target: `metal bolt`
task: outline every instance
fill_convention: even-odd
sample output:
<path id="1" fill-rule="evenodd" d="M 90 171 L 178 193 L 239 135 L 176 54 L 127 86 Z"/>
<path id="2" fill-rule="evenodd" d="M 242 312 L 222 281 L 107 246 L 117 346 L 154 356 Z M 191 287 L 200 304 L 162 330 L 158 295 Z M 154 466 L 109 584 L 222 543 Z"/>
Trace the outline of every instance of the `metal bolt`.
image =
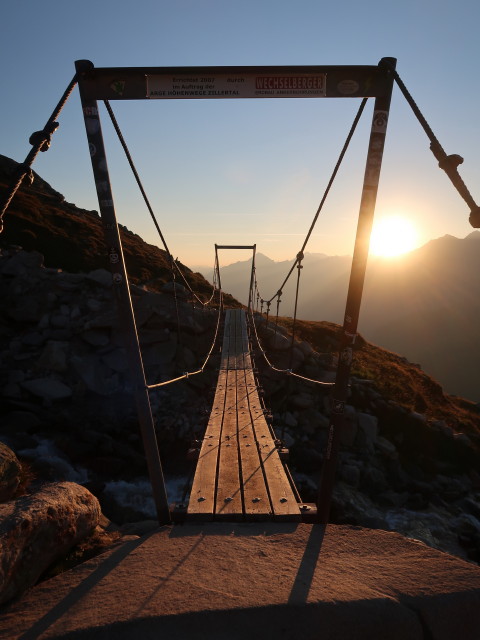
<path id="1" fill-rule="evenodd" d="M 311 508 L 310 506 L 306 505 L 301 505 L 300 508 L 301 510 L 306 511 L 310 510 Z"/>
<path id="2" fill-rule="evenodd" d="M 252 502 L 256 503 L 260 501 L 262 499 L 258 497 L 256 497 L 252 499 Z"/>
<path id="3" fill-rule="evenodd" d="M 201 502 L 206 500 L 206 498 L 204 497 L 199 497 L 198 500 L 198 502 Z"/>
<path id="4" fill-rule="evenodd" d="M 233 500 L 233 498 L 231 497 L 226 497 L 224 500 L 225 502 L 229 502 Z"/>
<path id="5" fill-rule="evenodd" d="M 280 499 L 280 502 L 283 503 L 287 502 L 287 498 L 284 497 Z"/>

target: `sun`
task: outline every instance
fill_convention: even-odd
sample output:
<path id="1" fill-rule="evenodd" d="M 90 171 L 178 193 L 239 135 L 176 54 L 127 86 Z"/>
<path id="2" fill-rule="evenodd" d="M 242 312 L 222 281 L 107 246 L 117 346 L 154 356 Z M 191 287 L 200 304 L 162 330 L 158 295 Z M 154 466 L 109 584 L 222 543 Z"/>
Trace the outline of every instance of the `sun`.
<path id="1" fill-rule="evenodd" d="M 385 257 L 395 257 L 413 250 L 417 245 L 417 232 L 413 224 L 405 217 L 399 215 L 380 218 L 374 225 L 372 232 L 370 243 L 370 252 L 376 256 Z"/>

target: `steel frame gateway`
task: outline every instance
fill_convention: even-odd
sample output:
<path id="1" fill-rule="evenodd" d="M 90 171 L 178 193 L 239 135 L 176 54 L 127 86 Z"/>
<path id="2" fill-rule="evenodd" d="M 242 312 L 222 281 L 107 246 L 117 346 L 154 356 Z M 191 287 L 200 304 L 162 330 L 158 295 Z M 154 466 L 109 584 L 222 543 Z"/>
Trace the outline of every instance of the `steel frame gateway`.
<path id="1" fill-rule="evenodd" d="M 395 58 L 383 58 L 377 66 L 287 66 L 95 68 L 91 61 L 81 60 L 75 63 L 92 165 L 117 304 L 128 351 L 139 420 L 159 523 L 170 522 L 170 513 L 143 366 L 109 177 L 98 109 L 97 100 L 179 99 L 322 98 L 375 98 L 353 259 L 343 327 L 343 336 L 332 402 L 332 413 L 317 502 L 319 522 L 327 523 L 336 464 L 340 433 L 344 424 L 344 414 L 352 357 L 352 349 L 355 341 L 380 172 L 383 154 L 396 62 Z"/>

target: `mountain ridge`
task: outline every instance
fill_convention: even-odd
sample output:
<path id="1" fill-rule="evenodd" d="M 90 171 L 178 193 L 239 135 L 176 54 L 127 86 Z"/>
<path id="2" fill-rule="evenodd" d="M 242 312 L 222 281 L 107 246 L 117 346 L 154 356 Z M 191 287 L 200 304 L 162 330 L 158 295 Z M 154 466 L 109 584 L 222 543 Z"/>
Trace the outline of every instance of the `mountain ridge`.
<path id="1" fill-rule="evenodd" d="M 26 186 L 14 200 L 5 225 L 17 247 L 2 247 L 0 265 L 2 292 L 1 326 L 2 438 L 27 461 L 36 482 L 65 479 L 65 474 L 74 473 L 75 481 L 87 482 L 107 517 L 117 524 L 148 518 L 137 504 L 146 472 L 130 378 L 109 274 L 91 262 L 94 271 L 65 272 L 62 258 L 72 258 L 66 253 L 65 228 L 78 231 L 71 241 L 84 240 L 78 251 L 86 247 L 89 234 L 98 233 L 99 255 L 87 254 L 88 260 L 104 260 L 100 220 L 96 213 L 84 214 L 61 203 L 59 195 L 36 192 Z M 332 502 L 332 521 L 398 531 L 477 562 L 480 556 L 480 526 L 471 528 L 480 511 L 478 461 L 480 446 L 480 408 L 471 402 L 446 395 L 439 384 L 408 359 L 370 344 L 360 334 L 356 339 L 339 460 L 338 478 Z M 123 229 L 133 254 L 141 252 L 138 268 L 148 269 L 131 288 L 146 376 L 150 383 L 175 377 L 206 357 L 215 328 L 216 311 L 197 312 L 187 299 L 175 300 L 168 286 L 159 293 L 147 289 L 152 277 L 149 245 Z M 256 349 L 252 350 L 275 432 L 289 449 L 292 472 L 302 499 L 313 503 L 316 493 L 316 481 L 328 440 L 331 409 L 330 389 L 270 370 Z M 150 395 L 159 446 L 166 475 L 186 471 L 185 451 L 201 438 L 212 404 L 218 361 L 215 356 L 205 373 Z M 279 318 L 279 337 L 271 319 L 270 327 L 257 315 L 258 333 L 274 364 L 282 368 L 290 366 L 302 377 L 330 381 L 334 379 L 342 328 L 330 322 L 297 322 L 292 350 L 292 318 Z M 40 238 L 48 250 L 60 246 L 44 268 L 42 255 L 34 249 Z M 19 239 L 31 239 L 30 250 L 20 250 Z M 120 483 L 117 498 L 108 487 Z M 135 497 L 135 504 L 122 501 L 129 494 Z M 46 445 L 55 456 L 45 456 Z M 46 218 L 45 236 L 39 236 Z"/>
<path id="2" fill-rule="evenodd" d="M 0 237 L 0 242 L 4 244 L 17 244 L 28 250 L 37 250 L 44 256 L 46 267 L 62 268 L 73 273 L 109 267 L 101 219 L 97 211 L 86 210 L 66 201 L 65 197 L 53 188 L 34 171 L 34 180 L 30 186 L 25 180 L 11 202 L 4 219 L 4 229 Z M 148 243 L 123 225 L 119 224 L 124 256 L 129 278 L 132 283 L 157 291 L 172 278 L 167 253 L 158 247 Z M 188 267 L 177 261 L 187 281 L 200 297 L 209 298 L 213 287 L 202 275 L 193 273 Z M 11 176 L 17 170 L 18 162 L 0 154 L 0 189 L 7 189 Z M 237 301 L 227 296 L 230 305 L 239 306 Z"/>
<path id="3" fill-rule="evenodd" d="M 419 362 L 426 371 L 439 380 L 448 391 L 478 401 L 480 397 L 480 340 L 474 321 L 480 314 L 480 237 L 480 232 L 474 231 L 462 239 L 447 234 L 432 240 L 400 259 L 369 258 L 358 330 L 371 342 L 405 356 L 411 361 Z M 311 254 L 306 254 L 301 279 L 297 317 L 313 321 L 324 320 L 342 324 L 351 266 L 351 256 L 322 256 L 317 259 Z M 293 259 L 287 263 L 268 262 L 268 269 L 262 269 L 262 264 L 257 264 L 256 275 L 261 296 L 267 300 L 276 293 L 293 263 Z M 221 269 L 222 285 L 242 302 L 246 302 L 246 287 L 251 261 L 239 261 Z M 293 315 L 296 277 L 292 277 L 284 288 L 279 313 L 285 316 Z M 270 313 L 276 313 L 275 299 Z"/>
<path id="4" fill-rule="evenodd" d="M 475 333 L 474 319 L 480 315 L 480 283 L 476 274 L 480 273 L 479 231 L 473 231 L 464 240 L 447 235 L 430 241 L 412 252 L 408 260 L 370 259 L 368 269 L 358 331 L 369 341 L 421 364 L 424 370 L 440 381 L 447 391 L 477 401 L 480 395 L 477 382 L 480 378 L 480 338 Z M 5 218 L 5 229 L 0 241 L 38 250 L 44 255 L 46 266 L 61 267 L 72 272 L 85 271 L 108 266 L 101 222 L 98 212 L 80 209 L 65 200 L 63 196 L 36 174 L 33 186 L 23 185 L 13 200 Z M 298 316 L 313 321 L 320 320 L 342 324 L 352 257 L 306 253 L 303 265 Z M 165 252 L 153 245 L 147 244 L 137 235 L 119 224 L 130 281 L 157 291 L 171 276 Z M 248 259 L 222 268 L 222 287 L 235 297 L 226 296 L 226 303 L 234 307 L 247 302 L 250 264 Z M 257 257 L 258 277 L 261 296 L 274 296 L 294 260 L 277 262 L 258 252 Z M 211 284 L 200 274 L 182 266 L 186 278 L 197 293 L 208 297 L 211 292 Z M 280 316 L 292 315 L 296 278 L 291 278 L 283 290 Z M 0 186 L 6 187 L 10 175 L 19 164 L 0 154 Z M 238 285 L 235 273 L 242 270 Z M 271 308 L 271 315 L 276 312 L 275 300 Z"/>

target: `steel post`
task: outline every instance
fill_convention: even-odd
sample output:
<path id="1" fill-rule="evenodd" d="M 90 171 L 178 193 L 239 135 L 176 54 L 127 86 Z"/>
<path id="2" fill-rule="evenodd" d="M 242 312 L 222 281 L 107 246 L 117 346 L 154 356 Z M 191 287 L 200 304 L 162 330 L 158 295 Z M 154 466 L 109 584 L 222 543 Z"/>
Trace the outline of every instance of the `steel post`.
<path id="1" fill-rule="evenodd" d="M 164 479 L 146 382 L 128 281 L 124 260 L 121 240 L 116 218 L 97 103 L 95 99 L 85 95 L 82 84 L 95 71 L 92 62 L 81 60 L 75 62 L 84 117 L 99 205 L 112 275 L 112 285 L 128 355 L 129 365 L 138 417 L 159 524 L 170 523 L 170 514 Z"/>
<path id="2" fill-rule="evenodd" d="M 253 251 L 252 258 L 252 264 L 250 282 L 249 288 L 248 309 L 251 314 L 253 319 L 254 310 L 253 293 L 253 288 L 255 268 L 256 247 L 256 243 L 251 247 Z"/>
<path id="3" fill-rule="evenodd" d="M 358 222 L 356 238 L 346 305 L 339 357 L 332 402 L 330 424 L 322 468 L 317 499 L 318 521 L 324 524 L 328 523 L 341 434 L 345 424 L 345 409 L 353 354 L 365 277 L 373 219 L 386 134 L 394 77 L 392 72 L 395 68 L 396 60 L 392 58 L 383 58 L 379 64 L 379 71 L 386 75 L 386 90 L 384 94 L 376 98 L 374 108 Z"/>

